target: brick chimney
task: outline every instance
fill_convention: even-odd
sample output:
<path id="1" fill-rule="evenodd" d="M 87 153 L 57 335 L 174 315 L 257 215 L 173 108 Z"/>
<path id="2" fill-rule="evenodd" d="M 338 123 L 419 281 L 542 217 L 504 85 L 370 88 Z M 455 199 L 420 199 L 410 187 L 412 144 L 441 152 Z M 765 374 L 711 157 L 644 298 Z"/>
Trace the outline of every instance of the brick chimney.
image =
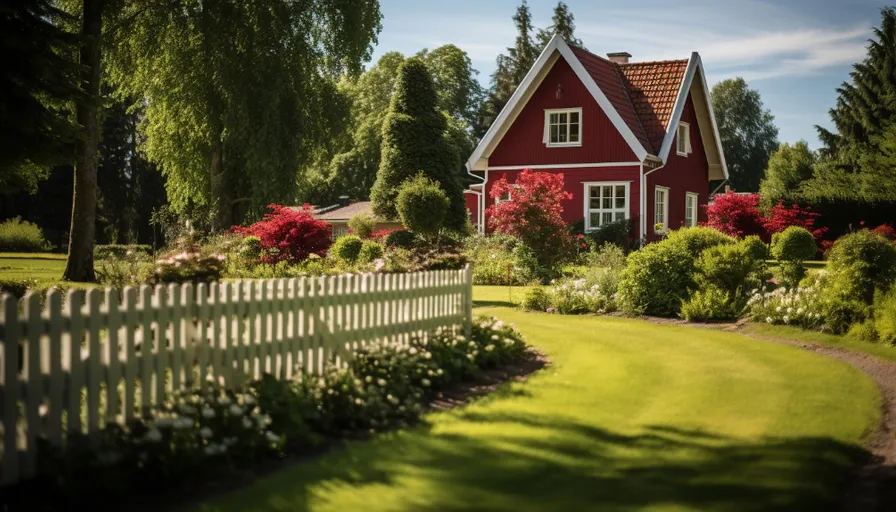
<path id="1" fill-rule="evenodd" d="M 629 59 L 633 56 L 627 52 L 615 52 L 613 53 L 608 53 L 607 56 L 610 61 L 619 64 L 629 64 Z"/>

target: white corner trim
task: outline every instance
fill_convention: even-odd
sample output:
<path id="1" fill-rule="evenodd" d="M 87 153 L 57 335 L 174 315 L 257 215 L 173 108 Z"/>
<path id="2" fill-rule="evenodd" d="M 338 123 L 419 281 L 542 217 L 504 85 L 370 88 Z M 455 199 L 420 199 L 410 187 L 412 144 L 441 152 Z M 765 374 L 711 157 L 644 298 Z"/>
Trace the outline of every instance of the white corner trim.
<path id="1" fill-rule="evenodd" d="M 502 126 L 507 122 L 529 90 L 540 76 L 543 68 L 549 63 L 553 64 L 551 57 L 555 49 L 564 58 L 626 141 L 639 161 L 644 161 L 649 154 L 592 78 L 564 40 L 558 35 L 554 35 L 525 77 L 479 143 L 468 160 L 467 165 L 469 169 L 475 169 L 478 162 L 482 159 L 485 152 L 492 144 L 500 131 Z"/>
<path id="2" fill-rule="evenodd" d="M 717 123 L 712 106 L 711 98 L 702 62 L 698 54 L 697 59 L 699 63 L 699 70 L 707 104 L 707 109 L 709 113 L 716 145 L 720 158 L 723 173 L 725 177 L 725 180 L 729 179 L 729 175 Z"/>
<path id="3" fill-rule="evenodd" d="M 558 164 L 515 165 L 501 166 L 489 166 L 488 169 L 493 171 L 525 169 L 537 170 L 542 169 L 565 169 L 588 168 L 619 167 L 636 166 L 641 165 L 641 162 L 634 161 L 630 162 L 612 162 L 590 163 Z"/>

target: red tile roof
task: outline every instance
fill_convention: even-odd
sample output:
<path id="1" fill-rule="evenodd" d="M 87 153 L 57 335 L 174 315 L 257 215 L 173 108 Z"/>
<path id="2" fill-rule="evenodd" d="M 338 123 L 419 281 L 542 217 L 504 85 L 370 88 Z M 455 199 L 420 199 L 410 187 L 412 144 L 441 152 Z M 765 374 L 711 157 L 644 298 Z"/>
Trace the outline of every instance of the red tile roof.
<path id="1" fill-rule="evenodd" d="M 577 47 L 571 46 L 573 52 L 647 151 L 655 155 L 659 152 L 688 63 L 688 59 L 618 64 Z"/>

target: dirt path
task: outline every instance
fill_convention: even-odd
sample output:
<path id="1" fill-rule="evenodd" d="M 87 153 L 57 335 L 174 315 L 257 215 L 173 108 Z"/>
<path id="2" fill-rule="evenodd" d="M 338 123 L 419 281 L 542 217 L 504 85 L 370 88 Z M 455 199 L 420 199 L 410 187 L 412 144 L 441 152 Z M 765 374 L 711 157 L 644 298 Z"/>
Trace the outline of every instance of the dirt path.
<path id="1" fill-rule="evenodd" d="M 883 397 L 881 425 L 869 437 L 867 447 L 871 455 L 867 461 L 857 469 L 854 481 L 844 496 L 841 510 L 852 512 L 890 512 L 896 510 L 896 364 L 869 355 L 831 347 L 781 338 L 761 336 L 742 331 L 745 323 L 729 324 L 694 324 L 679 320 L 649 318 L 648 321 L 665 324 L 674 324 L 702 328 L 708 328 L 737 333 L 757 339 L 794 346 L 845 362 L 861 370 L 873 379 L 881 391 Z"/>

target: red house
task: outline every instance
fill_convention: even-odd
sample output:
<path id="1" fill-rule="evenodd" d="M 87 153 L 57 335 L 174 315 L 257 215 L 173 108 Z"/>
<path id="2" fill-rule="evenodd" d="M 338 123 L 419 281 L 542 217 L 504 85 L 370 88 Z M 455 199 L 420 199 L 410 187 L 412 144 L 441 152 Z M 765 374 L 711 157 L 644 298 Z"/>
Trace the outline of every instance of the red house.
<path id="1" fill-rule="evenodd" d="M 572 199 L 563 202 L 565 220 L 571 223 L 584 220 L 585 230 L 594 230 L 611 221 L 627 218 L 633 221 L 632 237 L 654 240 L 662 231 L 695 225 L 706 215 L 701 207 L 709 201 L 709 181 L 727 179 L 728 175 L 701 59 L 695 51 L 688 59 L 650 62 L 629 62 L 630 54 L 616 53 L 604 58 L 569 44 L 555 35 L 467 161 L 467 171 L 478 181 L 465 192 L 472 221 L 483 232 L 488 225 L 484 210 L 495 202 L 514 198 L 491 198 L 491 185 L 504 175 L 511 184 L 523 169 L 563 173 Z"/>

